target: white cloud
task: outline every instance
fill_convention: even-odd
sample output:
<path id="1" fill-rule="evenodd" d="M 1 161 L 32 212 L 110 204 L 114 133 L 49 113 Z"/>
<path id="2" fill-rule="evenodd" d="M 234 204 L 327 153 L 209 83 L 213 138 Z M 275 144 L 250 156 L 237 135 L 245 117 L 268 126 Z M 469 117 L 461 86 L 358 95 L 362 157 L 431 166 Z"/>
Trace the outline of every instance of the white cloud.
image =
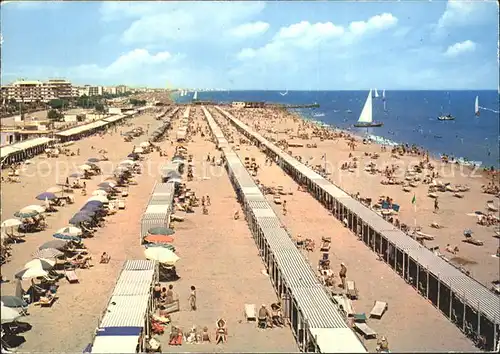
<path id="1" fill-rule="evenodd" d="M 273 61 L 288 60 L 297 54 L 297 51 L 309 50 L 316 48 L 325 43 L 329 45 L 336 40 L 339 45 L 344 45 L 352 43 L 355 40 L 367 35 L 393 27 L 397 24 L 398 19 L 390 13 L 385 13 L 371 17 L 366 21 L 359 21 L 351 22 L 345 29 L 342 25 L 337 25 L 331 22 L 325 22 L 311 23 L 307 21 L 303 21 L 281 28 L 275 35 L 269 43 L 257 49 L 247 48 L 243 49 L 235 56 L 241 60 L 253 59 L 257 57 L 265 58 L 266 61 Z"/>
<path id="2" fill-rule="evenodd" d="M 437 26 L 438 29 L 442 29 L 446 27 L 473 25 L 486 21 L 484 20 L 491 17 L 487 16 L 488 12 L 495 9 L 490 5 L 494 2 L 487 3 L 489 2 L 482 0 L 471 0 L 467 1 L 463 0 L 448 0 L 445 11 L 438 21 Z"/>
<path id="3" fill-rule="evenodd" d="M 130 19 L 134 20 L 122 35 L 122 41 L 129 44 L 157 43 L 163 41 L 180 41 L 204 39 L 210 36 L 219 36 L 227 32 L 227 28 L 234 28 L 250 18 L 260 13 L 265 8 L 265 2 L 216 2 L 200 1 L 198 2 L 148 2 L 128 3 L 104 2 L 100 10 L 101 17 L 103 21 Z"/>
<path id="4" fill-rule="evenodd" d="M 230 30 L 229 34 L 234 37 L 243 38 L 261 35 L 268 30 L 270 26 L 267 22 L 258 21 L 257 22 L 247 23 L 236 27 Z"/>
<path id="5" fill-rule="evenodd" d="M 475 51 L 476 47 L 476 43 L 470 40 L 466 40 L 466 41 L 456 43 L 448 47 L 445 53 L 443 53 L 447 56 L 451 57 L 455 57 L 459 55 L 467 52 L 471 52 Z"/>
<path id="6" fill-rule="evenodd" d="M 368 32 L 382 30 L 395 26 L 399 20 L 396 17 L 389 13 L 384 13 L 372 17 L 366 21 L 355 21 L 350 23 L 349 28 L 350 32 L 356 35 L 362 35 Z"/>
<path id="7" fill-rule="evenodd" d="M 82 77 L 91 77 L 108 79 L 112 79 L 122 77 L 125 75 L 128 77 L 132 77 L 143 74 L 146 71 L 157 69 L 158 65 L 173 61 L 173 57 L 169 52 L 165 51 L 152 54 L 148 51 L 144 49 L 135 49 L 122 55 L 109 65 L 101 67 L 95 64 L 91 64 L 81 65 L 70 69 L 70 76 Z"/>

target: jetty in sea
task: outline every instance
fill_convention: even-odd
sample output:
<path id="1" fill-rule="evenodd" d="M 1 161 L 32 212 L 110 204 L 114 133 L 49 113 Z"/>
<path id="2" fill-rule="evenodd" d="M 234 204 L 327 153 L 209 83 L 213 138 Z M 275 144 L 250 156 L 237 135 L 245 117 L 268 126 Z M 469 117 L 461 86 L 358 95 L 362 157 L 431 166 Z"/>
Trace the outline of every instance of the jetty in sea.
<path id="1" fill-rule="evenodd" d="M 291 109 L 310 108 L 318 108 L 321 106 L 317 103 L 309 104 L 274 104 L 268 103 L 270 104 L 266 104 L 266 107 L 271 108 L 280 108 Z"/>

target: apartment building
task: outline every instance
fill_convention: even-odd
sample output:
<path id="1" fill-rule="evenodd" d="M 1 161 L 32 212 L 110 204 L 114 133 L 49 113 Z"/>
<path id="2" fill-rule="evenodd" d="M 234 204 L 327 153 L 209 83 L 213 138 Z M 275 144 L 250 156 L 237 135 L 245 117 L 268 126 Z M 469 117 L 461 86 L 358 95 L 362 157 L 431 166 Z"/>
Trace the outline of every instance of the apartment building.
<path id="1" fill-rule="evenodd" d="M 2 102 L 13 100 L 17 102 L 22 102 L 26 103 L 35 102 L 47 102 L 54 99 L 67 99 L 72 97 L 76 97 L 72 85 L 69 81 L 61 79 L 53 79 L 45 82 L 34 80 L 18 80 L 7 86 L 3 86 L 0 91 Z"/>

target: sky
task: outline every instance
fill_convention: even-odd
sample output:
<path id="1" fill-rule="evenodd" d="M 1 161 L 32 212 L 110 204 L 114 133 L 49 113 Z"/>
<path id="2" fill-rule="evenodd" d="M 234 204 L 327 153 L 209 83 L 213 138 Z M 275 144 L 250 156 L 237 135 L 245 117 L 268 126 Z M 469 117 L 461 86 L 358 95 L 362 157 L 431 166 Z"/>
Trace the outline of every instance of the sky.
<path id="1" fill-rule="evenodd" d="M 473 0 L 397 1 L 380 0 L 372 2 L 323 1 L 221 2 L 121 2 L 10 2 L 1 4 L 1 81 L 5 84 L 20 78 L 44 80 L 51 78 L 67 78 L 76 84 L 145 86 L 161 88 L 205 88 L 287 90 L 350 90 L 375 88 L 387 89 L 498 89 L 499 80 L 498 55 L 498 6 L 496 1 Z"/>

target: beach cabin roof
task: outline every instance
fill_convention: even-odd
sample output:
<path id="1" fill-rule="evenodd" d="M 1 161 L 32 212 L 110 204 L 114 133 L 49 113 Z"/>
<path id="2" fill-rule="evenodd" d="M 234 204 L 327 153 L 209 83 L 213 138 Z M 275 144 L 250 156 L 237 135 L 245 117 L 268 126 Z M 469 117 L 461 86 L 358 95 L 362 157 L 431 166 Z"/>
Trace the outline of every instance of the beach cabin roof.
<path id="1" fill-rule="evenodd" d="M 42 145 L 50 142 L 54 140 L 53 139 L 45 137 L 38 137 L 40 138 L 36 138 L 23 141 L 16 144 L 12 146 L 20 150 L 25 150 L 34 147 Z"/>
<path id="2" fill-rule="evenodd" d="M 310 328 L 310 332 L 315 339 L 316 344 L 319 348 L 321 353 L 366 353 L 367 351 L 361 342 L 351 335 L 352 331 L 350 329 L 342 328 Z"/>
<path id="3" fill-rule="evenodd" d="M 100 328 L 111 327 L 143 327 L 145 323 L 148 309 L 148 304 L 151 298 L 150 294 L 143 294 L 145 295 L 125 296 L 111 296 L 108 306 L 99 326 Z"/>
<path id="4" fill-rule="evenodd" d="M 155 270 L 156 265 L 155 261 L 149 260 L 128 260 L 124 263 L 123 270 Z"/>
<path id="5" fill-rule="evenodd" d="M 150 295 L 153 278 L 155 270 L 138 270 L 130 271 L 124 270 L 120 275 L 112 294 L 114 296 L 125 296 L 146 295 Z"/>
<path id="6" fill-rule="evenodd" d="M 99 336 L 95 337 L 91 353 L 136 353 L 139 337 L 140 335 L 132 336 Z"/>

